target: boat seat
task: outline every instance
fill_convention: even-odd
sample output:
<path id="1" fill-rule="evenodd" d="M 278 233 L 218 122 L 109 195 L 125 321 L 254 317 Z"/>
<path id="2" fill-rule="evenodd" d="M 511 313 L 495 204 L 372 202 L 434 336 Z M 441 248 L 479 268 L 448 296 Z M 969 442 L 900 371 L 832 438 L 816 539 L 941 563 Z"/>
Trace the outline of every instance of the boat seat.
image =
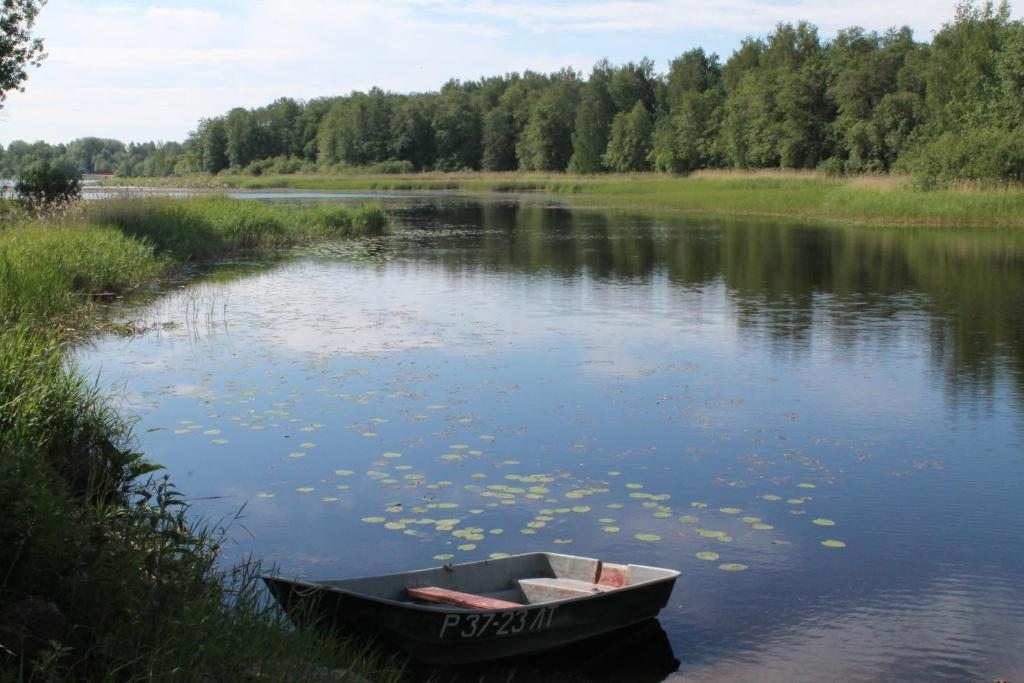
<path id="1" fill-rule="evenodd" d="M 523 606 L 522 604 L 493 598 L 436 587 L 406 587 L 406 593 L 411 597 L 418 600 L 435 603 L 448 604 L 463 607 L 478 609 L 496 609 L 519 608 Z"/>
<path id="2" fill-rule="evenodd" d="M 602 585 L 612 587 L 622 587 L 628 585 L 629 571 L 629 565 L 606 563 L 598 561 L 595 582 Z"/>
<path id="3" fill-rule="evenodd" d="M 607 592 L 617 587 L 575 579 L 557 578 L 532 578 L 518 580 L 518 584 L 529 604 L 533 604 L 584 596 Z"/>

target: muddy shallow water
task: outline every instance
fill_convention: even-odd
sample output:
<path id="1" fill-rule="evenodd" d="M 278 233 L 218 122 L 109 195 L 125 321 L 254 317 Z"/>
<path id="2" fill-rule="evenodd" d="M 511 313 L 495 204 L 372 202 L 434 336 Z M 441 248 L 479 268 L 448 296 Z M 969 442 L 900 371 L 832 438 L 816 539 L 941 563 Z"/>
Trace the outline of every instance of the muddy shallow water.
<path id="1" fill-rule="evenodd" d="M 768 680 L 1024 678 L 1024 512 L 1024 236 L 1005 231 L 908 230 L 655 218 L 626 213 L 566 209 L 537 202 L 401 195 L 380 200 L 395 217 L 396 231 L 385 238 L 308 247 L 269 262 L 235 261 L 118 315 L 153 330 L 133 337 L 103 337 L 77 356 L 137 416 L 139 444 L 213 520 L 243 514 L 232 526 L 229 560 L 250 553 L 279 565 L 283 573 L 315 579 L 379 573 L 541 549 L 677 568 L 684 573 L 659 621 L 658 655 L 642 654 L 655 678 Z M 281 195 L 287 201 L 365 201 L 359 198 Z"/>

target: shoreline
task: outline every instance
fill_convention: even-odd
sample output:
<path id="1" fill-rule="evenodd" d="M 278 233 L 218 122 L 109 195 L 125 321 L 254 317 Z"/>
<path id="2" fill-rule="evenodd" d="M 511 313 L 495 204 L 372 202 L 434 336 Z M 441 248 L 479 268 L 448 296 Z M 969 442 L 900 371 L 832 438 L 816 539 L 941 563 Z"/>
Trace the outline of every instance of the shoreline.
<path id="1" fill-rule="evenodd" d="M 785 219 L 864 226 L 1006 228 L 1024 227 L 1024 188 L 987 189 L 973 186 L 942 190 L 921 190 L 913 187 L 909 178 L 893 176 L 831 177 L 812 172 L 784 171 L 719 172 L 710 170 L 684 177 L 653 173 L 622 175 L 585 175 L 507 172 L 422 173 L 406 174 L 305 174 L 262 176 L 236 175 L 199 175 L 170 178 L 131 178 L 104 180 L 91 188 L 246 190 L 369 191 L 446 191 L 474 195 L 506 196 L 544 194 L 573 208 L 597 208 L 712 217 Z"/>

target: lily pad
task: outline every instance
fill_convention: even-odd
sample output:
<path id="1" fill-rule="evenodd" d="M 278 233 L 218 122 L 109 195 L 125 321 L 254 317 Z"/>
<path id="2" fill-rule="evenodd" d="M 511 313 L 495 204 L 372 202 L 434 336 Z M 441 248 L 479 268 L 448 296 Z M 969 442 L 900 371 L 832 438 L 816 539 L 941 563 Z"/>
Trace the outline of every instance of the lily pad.
<path id="1" fill-rule="evenodd" d="M 501 559 L 506 558 L 511 556 L 508 553 L 500 552 L 489 553 L 489 558 L 493 560 Z"/>
<path id="2" fill-rule="evenodd" d="M 769 524 L 765 523 L 758 522 L 751 525 L 751 528 L 755 530 L 770 530 L 774 529 L 774 526 Z"/>
<path id="3" fill-rule="evenodd" d="M 796 484 L 798 488 L 811 489 L 817 488 L 816 487 L 816 485 L 812 483 L 803 482 L 803 483 Z"/>
<path id="4" fill-rule="evenodd" d="M 699 521 L 699 518 L 693 515 L 685 515 L 680 518 L 680 522 L 687 524 L 693 524 Z"/>
<path id="5" fill-rule="evenodd" d="M 275 495 L 276 494 L 272 493 L 261 492 L 257 494 L 257 498 L 264 499 L 270 499 L 275 497 Z"/>
<path id="6" fill-rule="evenodd" d="M 733 507 L 724 507 L 719 509 L 720 512 L 727 514 L 733 515 L 741 513 L 742 511 L 741 509 Z"/>
<path id="7" fill-rule="evenodd" d="M 707 561 L 715 561 L 719 559 L 720 555 L 717 553 L 709 551 L 696 552 L 695 556 L 699 559 Z"/>
<path id="8" fill-rule="evenodd" d="M 817 518 L 811 521 L 813 524 L 821 526 L 826 526 L 828 527 L 835 526 L 835 522 L 833 520 L 825 518 Z"/>
<path id="9" fill-rule="evenodd" d="M 822 545 L 829 548 L 841 549 L 847 547 L 845 542 L 833 539 L 828 539 L 821 542 L 821 546 Z"/>
<path id="10" fill-rule="evenodd" d="M 662 541 L 661 536 L 655 534 L 643 533 L 634 534 L 634 538 L 641 541 L 648 542 L 653 542 Z"/>
<path id="11" fill-rule="evenodd" d="M 616 533 L 620 531 L 620 527 L 612 525 L 605 526 L 601 529 L 606 533 Z"/>
<path id="12" fill-rule="evenodd" d="M 761 496 L 762 500 L 773 502 L 781 500 L 780 496 L 773 494 L 765 494 Z"/>
<path id="13" fill-rule="evenodd" d="M 298 487 L 295 491 L 302 493 L 309 493 L 315 491 L 314 487 Z"/>
<path id="14" fill-rule="evenodd" d="M 746 570 L 748 567 L 747 565 L 739 563 L 722 563 L 718 568 L 723 571 L 732 572 L 737 572 Z"/>
<path id="15" fill-rule="evenodd" d="M 361 517 L 361 521 L 365 523 L 383 523 L 387 520 L 383 517 L 375 516 Z"/>
<path id="16" fill-rule="evenodd" d="M 454 555 L 445 553 L 446 554 L 439 554 L 434 556 L 433 559 L 443 561 L 449 560 L 454 558 Z"/>

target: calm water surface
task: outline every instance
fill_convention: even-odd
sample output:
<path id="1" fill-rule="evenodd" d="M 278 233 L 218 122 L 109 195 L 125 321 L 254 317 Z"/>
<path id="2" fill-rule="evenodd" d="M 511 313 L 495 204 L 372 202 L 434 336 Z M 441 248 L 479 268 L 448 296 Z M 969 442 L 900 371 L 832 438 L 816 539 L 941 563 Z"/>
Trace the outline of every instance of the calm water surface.
<path id="1" fill-rule="evenodd" d="M 683 574 L 642 662 L 647 679 L 726 680 L 1024 679 L 1024 238 L 1012 232 L 866 229 L 668 219 L 522 203 L 409 196 L 385 201 L 399 227 L 387 238 L 317 246 L 271 262 L 229 264 L 122 316 L 156 329 L 131 338 L 104 337 L 78 355 L 138 418 L 139 445 L 170 472 L 206 516 L 226 519 L 245 506 L 231 530 L 230 560 L 248 553 L 278 564 L 283 573 L 316 579 L 380 573 L 539 549 L 678 568 Z M 574 676 L 608 679 L 611 668 L 574 671 Z"/>

